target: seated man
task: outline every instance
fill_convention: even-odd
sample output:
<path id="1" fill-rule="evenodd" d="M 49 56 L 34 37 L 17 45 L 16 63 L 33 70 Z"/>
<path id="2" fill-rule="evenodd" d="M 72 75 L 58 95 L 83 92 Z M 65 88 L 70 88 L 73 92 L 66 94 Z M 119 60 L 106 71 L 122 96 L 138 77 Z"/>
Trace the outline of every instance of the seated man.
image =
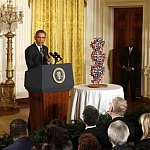
<path id="1" fill-rule="evenodd" d="M 101 132 L 97 126 L 96 125 L 99 118 L 99 114 L 98 110 L 93 106 L 89 105 L 87 106 L 86 106 L 83 112 L 83 120 L 85 124 L 86 127 L 84 132 L 83 133 L 83 134 L 88 133 L 92 133 L 99 141 L 100 143 L 100 136 Z"/>
<path id="2" fill-rule="evenodd" d="M 130 134 L 128 127 L 123 121 L 119 120 L 116 121 L 111 123 L 108 128 L 108 135 L 109 139 L 112 144 L 112 148 L 113 146 L 112 150 L 133 150 L 127 145 L 127 141 Z"/>
<path id="3" fill-rule="evenodd" d="M 110 104 L 109 113 L 110 117 L 111 115 L 112 120 L 109 122 L 105 123 L 101 125 L 100 125 L 99 129 L 101 132 L 101 143 L 102 149 L 106 149 L 106 147 L 110 146 L 110 142 L 108 137 L 107 130 L 110 124 L 115 121 L 120 120 L 126 123 L 129 129 L 130 133 L 130 135 L 128 139 L 128 142 L 134 142 L 135 138 L 135 128 L 133 124 L 128 122 L 124 117 L 124 115 L 127 110 L 127 101 L 124 99 L 120 97 L 115 97 L 117 98 L 114 98 Z"/>
<path id="4" fill-rule="evenodd" d="M 14 140 L 13 144 L 12 144 L 2 150 L 30 150 L 32 148 L 33 144 L 28 138 L 28 126 L 26 121 L 22 119 L 16 119 L 12 121 L 10 125 L 10 134 L 13 138 L 13 142 Z"/>

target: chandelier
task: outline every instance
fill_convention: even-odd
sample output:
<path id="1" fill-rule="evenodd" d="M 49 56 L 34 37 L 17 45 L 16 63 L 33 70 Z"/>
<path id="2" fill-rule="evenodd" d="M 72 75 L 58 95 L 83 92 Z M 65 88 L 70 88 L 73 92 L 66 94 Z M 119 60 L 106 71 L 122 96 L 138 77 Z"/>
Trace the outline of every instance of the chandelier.
<path id="1" fill-rule="evenodd" d="M 12 0 L 7 0 L 7 3 L 2 5 L 0 8 L 0 31 L 3 30 L 10 32 L 15 31 L 16 28 L 18 23 L 23 23 L 23 11 L 17 11 L 17 7 L 15 6 L 13 6 Z"/>

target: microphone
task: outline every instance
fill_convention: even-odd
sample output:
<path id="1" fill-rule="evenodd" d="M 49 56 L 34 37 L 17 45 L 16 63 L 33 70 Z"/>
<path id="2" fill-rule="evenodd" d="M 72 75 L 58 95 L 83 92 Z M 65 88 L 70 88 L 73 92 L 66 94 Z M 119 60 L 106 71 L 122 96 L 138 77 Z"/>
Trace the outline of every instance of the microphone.
<path id="1" fill-rule="evenodd" d="M 52 53 L 52 52 L 49 53 L 51 57 L 52 56 L 55 60 L 55 64 L 61 60 L 62 60 L 62 59 L 58 53 L 56 52 Z M 59 61 L 58 59 L 59 57 Z"/>
<path id="2" fill-rule="evenodd" d="M 60 59 L 61 61 L 62 59 L 58 53 L 56 52 L 54 52 L 54 55 L 56 55 L 56 57 Z"/>
<path id="3" fill-rule="evenodd" d="M 58 55 L 58 53 L 56 52 L 53 53 L 56 55 Z"/>
<path id="4" fill-rule="evenodd" d="M 52 56 L 54 59 L 54 55 L 51 51 L 50 54 L 49 52 L 50 56 Z"/>

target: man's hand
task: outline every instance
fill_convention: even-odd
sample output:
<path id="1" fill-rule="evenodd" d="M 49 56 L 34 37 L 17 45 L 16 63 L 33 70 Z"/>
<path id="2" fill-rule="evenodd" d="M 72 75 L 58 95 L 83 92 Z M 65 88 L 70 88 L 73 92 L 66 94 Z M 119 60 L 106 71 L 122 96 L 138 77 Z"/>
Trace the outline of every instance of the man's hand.
<path id="1" fill-rule="evenodd" d="M 134 71 L 134 67 L 128 67 L 128 72 Z"/>
<path id="2" fill-rule="evenodd" d="M 123 66 L 122 65 L 122 69 L 125 69 L 127 67 Z"/>
<path id="3" fill-rule="evenodd" d="M 49 55 L 47 55 L 46 58 L 48 64 L 52 63 L 51 62 L 51 59 Z"/>
<path id="4" fill-rule="evenodd" d="M 135 70 L 134 67 L 128 67 L 122 66 L 122 69 L 126 71 L 130 72 Z"/>
<path id="5" fill-rule="evenodd" d="M 126 71 L 128 71 L 128 67 L 122 66 L 122 69 Z"/>
<path id="6" fill-rule="evenodd" d="M 131 72 L 132 70 L 132 68 L 130 67 L 128 67 L 128 72 Z"/>

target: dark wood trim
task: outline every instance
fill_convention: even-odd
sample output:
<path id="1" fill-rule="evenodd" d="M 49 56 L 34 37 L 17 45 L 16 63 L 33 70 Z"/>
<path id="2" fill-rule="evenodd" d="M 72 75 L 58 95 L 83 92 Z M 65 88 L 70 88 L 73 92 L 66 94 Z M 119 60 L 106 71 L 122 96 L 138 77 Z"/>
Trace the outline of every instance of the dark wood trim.
<path id="1" fill-rule="evenodd" d="M 29 98 L 19 98 L 21 99 L 16 99 L 17 104 L 20 105 L 25 104 L 29 105 Z"/>

